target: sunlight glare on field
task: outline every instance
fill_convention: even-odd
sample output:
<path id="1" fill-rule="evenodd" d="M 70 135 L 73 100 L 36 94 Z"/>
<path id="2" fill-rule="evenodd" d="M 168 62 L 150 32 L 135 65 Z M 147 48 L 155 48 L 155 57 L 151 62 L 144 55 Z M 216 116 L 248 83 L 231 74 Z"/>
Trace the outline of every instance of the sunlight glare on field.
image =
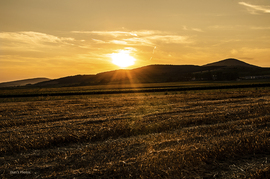
<path id="1" fill-rule="evenodd" d="M 129 66 L 134 65 L 134 64 L 136 60 L 134 57 L 130 56 L 129 51 L 121 50 L 117 53 L 115 53 L 111 54 L 112 62 L 114 64 L 122 68 L 125 68 Z"/>

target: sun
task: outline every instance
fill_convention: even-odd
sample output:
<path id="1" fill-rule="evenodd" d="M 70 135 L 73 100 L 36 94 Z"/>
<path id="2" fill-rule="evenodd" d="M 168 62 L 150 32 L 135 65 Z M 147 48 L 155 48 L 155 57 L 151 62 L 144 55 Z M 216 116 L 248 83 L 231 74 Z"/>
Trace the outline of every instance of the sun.
<path id="1" fill-rule="evenodd" d="M 111 54 L 112 62 L 114 64 L 122 68 L 125 68 L 129 66 L 134 65 L 134 64 L 136 60 L 135 58 L 129 55 L 129 51 L 121 50 L 120 52 Z"/>

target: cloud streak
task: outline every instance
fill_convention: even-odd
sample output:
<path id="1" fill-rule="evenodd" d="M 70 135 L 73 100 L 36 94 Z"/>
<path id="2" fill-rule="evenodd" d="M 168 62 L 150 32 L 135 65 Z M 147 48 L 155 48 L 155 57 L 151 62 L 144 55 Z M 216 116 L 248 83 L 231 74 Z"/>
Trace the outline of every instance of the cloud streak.
<path id="1" fill-rule="evenodd" d="M 161 31 L 154 31 L 148 30 L 150 31 L 144 30 L 142 31 L 129 31 L 131 32 L 125 31 L 71 31 L 71 33 L 78 34 L 84 34 L 106 36 L 118 37 L 125 36 L 125 37 L 130 36 L 136 37 L 139 36 L 147 36 L 153 34 L 159 33 Z"/>
<path id="2" fill-rule="evenodd" d="M 187 31 L 191 30 L 190 31 L 203 32 L 204 32 L 202 29 L 198 28 L 188 28 L 187 26 L 183 26 L 183 30 Z"/>
<path id="3" fill-rule="evenodd" d="M 239 4 L 244 6 L 248 8 L 246 9 L 252 14 L 257 14 L 257 12 L 268 13 L 270 13 L 270 6 L 258 5 L 254 5 L 244 2 L 239 2 Z"/>
<path id="4" fill-rule="evenodd" d="M 266 27 L 254 27 L 256 26 L 250 28 L 253 30 L 270 30 L 270 26 Z"/>
<path id="5" fill-rule="evenodd" d="M 42 33 L 29 31 L 24 31 L 26 32 L 4 32 L 0 33 L 0 38 L 3 39 L 7 40 L 18 41 L 26 43 L 33 43 L 37 44 L 44 43 L 56 43 L 70 41 L 74 41 L 74 39 L 72 38 L 60 38 L 55 36 Z"/>
<path id="6" fill-rule="evenodd" d="M 172 34 L 169 32 L 159 31 L 143 30 L 141 31 L 72 31 L 72 33 L 79 34 L 87 34 L 95 36 L 91 39 L 95 42 L 100 44 L 103 43 L 113 44 L 124 45 L 135 45 L 150 46 L 154 46 L 161 43 L 166 44 L 181 44 L 194 43 L 187 36 L 183 36 L 174 34 Z M 198 31 L 200 29 L 193 29 Z M 98 37 L 97 38 L 95 35 L 100 36 Z"/>
<path id="7" fill-rule="evenodd" d="M 73 38 L 64 38 L 42 33 L 30 31 L 23 31 L 21 32 L 1 32 L 0 35 L 0 41 L 1 39 L 3 45 L 2 48 L 7 49 L 19 50 L 19 51 L 23 50 L 24 51 L 37 51 L 37 49 L 42 48 L 56 46 L 60 44 L 63 45 L 72 45 L 71 41 L 72 42 L 76 40 Z"/>
<path id="8" fill-rule="evenodd" d="M 191 43 L 193 42 L 187 39 L 189 38 L 185 36 L 173 35 L 155 35 L 151 36 L 145 38 L 148 39 L 150 41 L 162 43 L 169 44 L 184 44 Z"/>

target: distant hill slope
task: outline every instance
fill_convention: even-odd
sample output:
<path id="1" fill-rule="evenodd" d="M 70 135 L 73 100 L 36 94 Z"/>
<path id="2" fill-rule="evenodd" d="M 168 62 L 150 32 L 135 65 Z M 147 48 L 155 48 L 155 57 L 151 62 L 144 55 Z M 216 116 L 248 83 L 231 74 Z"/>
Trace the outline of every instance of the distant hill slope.
<path id="1" fill-rule="evenodd" d="M 207 67 L 211 66 L 215 66 L 230 67 L 255 67 L 259 68 L 258 66 L 252 65 L 236 59 L 230 58 L 228 59 L 227 59 L 216 62 L 204 65 L 203 66 Z"/>
<path id="2" fill-rule="evenodd" d="M 34 79 L 29 79 L 19 80 L 8 82 L 0 83 L 0 87 L 9 87 L 20 86 L 24 86 L 28 84 L 35 84 L 37 83 L 52 80 L 48 78 L 32 78 Z"/>
<path id="3" fill-rule="evenodd" d="M 115 83 L 119 84 L 120 83 L 159 83 L 163 82 L 184 81 L 188 81 L 190 78 L 192 73 L 207 70 L 213 69 L 213 67 L 205 67 L 190 65 L 150 65 L 148 66 L 142 67 L 130 70 L 122 70 L 124 69 L 114 71 L 104 72 L 94 75 L 81 75 L 71 76 L 53 80 L 37 83 L 35 86 L 43 87 L 48 86 L 54 87 L 69 86 L 94 85 L 98 85 Z"/>
<path id="4" fill-rule="evenodd" d="M 202 66 L 190 65 L 151 65 L 129 70 L 124 70 L 122 69 L 118 70 L 99 73 L 95 75 L 82 75 L 70 76 L 66 77 L 38 83 L 32 86 L 45 87 L 52 87 L 73 86 L 94 85 L 107 84 L 142 83 L 155 83 L 170 82 L 185 81 L 189 81 L 193 79 L 198 80 L 235 80 L 241 76 L 258 75 L 270 75 L 270 68 L 262 68 L 257 66 L 251 65 L 242 61 L 235 59 L 226 59 L 213 63 L 207 64 Z M 213 75 L 217 77 L 217 79 L 213 79 Z"/>
<path id="5" fill-rule="evenodd" d="M 249 76 L 261 76 L 270 75 L 270 69 L 268 68 L 264 68 L 246 63 L 236 59 L 231 58 L 227 59 L 212 63 L 204 65 L 202 66 L 207 67 L 217 67 L 209 73 L 218 77 L 217 78 L 216 80 L 231 80 Z"/>
<path id="6" fill-rule="evenodd" d="M 33 86 L 37 86 L 42 87 L 51 86 L 69 86 L 84 85 L 85 81 L 86 82 L 92 81 L 93 77 L 95 77 L 95 75 L 77 75 L 75 76 L 70 76 L 57 79 L 55 79 L 38 83 Z"/>
<path id="7" fill-rule="evenodd" d="M 183 74 L 191 73 L 207 69 L 209 69 L 209 67 L 203 67 L 191 65 L 150 65 L 148 66 L 142 67 L 130 70 L 118 70 L 110 72 L 101 73 L 96 75 L 98 81 L 101 80 L 107 82 L 122 82 L 120 83 L 129 82 L 147 83 L 156 82 L 164 82 L 175 81 L 186 80 L 183 78 L 185 78 Z"/>

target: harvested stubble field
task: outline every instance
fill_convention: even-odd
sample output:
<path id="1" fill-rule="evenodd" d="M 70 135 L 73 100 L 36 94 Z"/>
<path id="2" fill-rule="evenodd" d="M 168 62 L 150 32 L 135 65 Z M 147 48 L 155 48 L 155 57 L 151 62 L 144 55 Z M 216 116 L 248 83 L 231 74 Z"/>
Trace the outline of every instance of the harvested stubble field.
<path id="1" fill-rule="evenodd" d="M 172 94 L 163 93 L 158 95 L 153 93 L 136 95 L 110 96 L 95 97 L 91 96 L 74 99 L 39 101 L 12 102 L 0 103 L 0 178 L 152 178 L 265 178 L 270 175 L 270 89 L 263 89 L 206 91 L 197 93 L 187 92 Z"/>

